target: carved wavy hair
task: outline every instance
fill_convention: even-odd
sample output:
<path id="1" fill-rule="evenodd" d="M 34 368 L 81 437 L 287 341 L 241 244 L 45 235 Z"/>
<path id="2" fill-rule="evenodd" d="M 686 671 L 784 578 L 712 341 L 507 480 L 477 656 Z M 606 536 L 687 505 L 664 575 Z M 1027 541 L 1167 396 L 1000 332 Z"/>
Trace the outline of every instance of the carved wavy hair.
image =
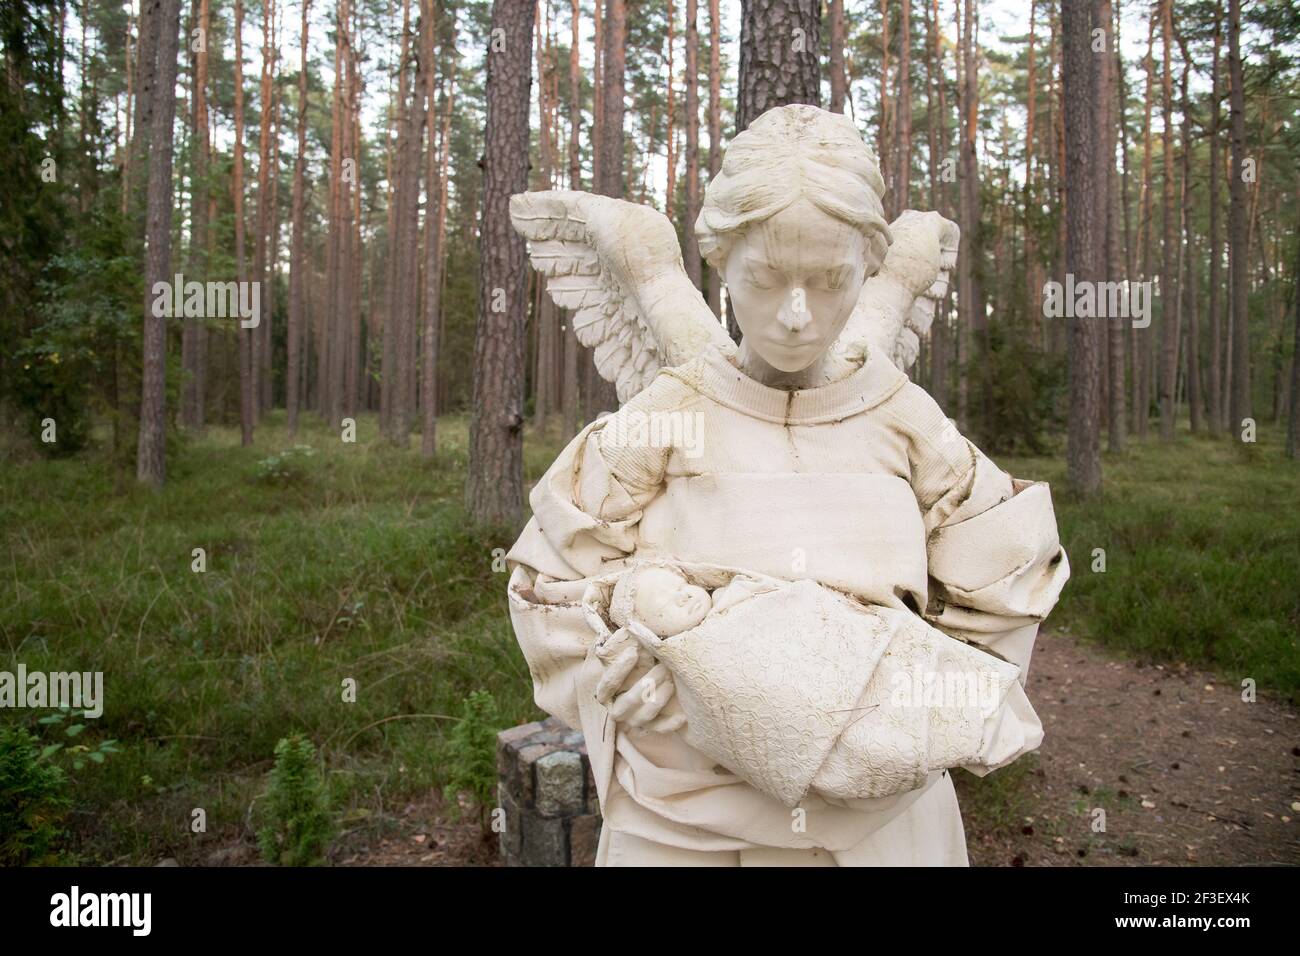
<path id="1" fill-rule="evenodd" d="M 711 266 L 720 270 L 733 243 L 751 226 L 772 217 L 803 197 L 826 213 L 862 231 L 877 262 L 882 261 L 892 240 L 880 201 L 885 189 L 876 158 L 849 117 L 808 105 L 788 105 L 767 110 L 729 143 L 719 174 L 709 182 L 695 229 L 700 251 Z"/>

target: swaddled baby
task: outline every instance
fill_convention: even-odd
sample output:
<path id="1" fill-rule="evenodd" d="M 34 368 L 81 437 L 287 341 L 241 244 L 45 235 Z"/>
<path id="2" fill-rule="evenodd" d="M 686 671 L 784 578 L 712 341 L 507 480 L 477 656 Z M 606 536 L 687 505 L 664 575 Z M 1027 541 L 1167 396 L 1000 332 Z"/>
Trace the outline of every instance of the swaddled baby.
<path id="1" fill-rule="evenodd" d="M 619 636 L 597 652 L 608 664 L 606 678 L 628 686 L 648 674 L 657 657 L 673 672 L 678 699 L 684 702 L 691 721 L 685 725 L 694 745 L 791 806 L 809 786 L 828 796 L 847 798 L 884 796 L 921 786 L 927 773 L 960 765 L 981 775 L 1038 746 L 1042 728 L 1015 678 L 1017 668 L 939 632 L 908 612 L 857 604 L 812 581 L 789 581 L 737 575 L 711 593 L 671 566 L 657 564 L 629 570 L 615 583 L 608 610 Z M 734 678 L 736 695 L 758 694 L 772 701 L 789 694 L 790 728 L 773 732 L 776 750 L 802 739 L 798 758 L 777 752 L 756 758 L 755 740 L 727 739 L 735 727 L 752 726 L 737 709 L 744 705 L 714 682 Z M 924 702 L 918 694 L 898 695 L 921 670 L 936 678 L 966 675 L 996 688 L 996 698 L 977 708 Z M 719 642 L 735 645 L 736 659 L 720 646 L 716 660 L 709 648 Z M 730 608 L 738 620 L 704 624 Z M 728 676 L 726 660 L 739 661 L 740 671 Z M 803 763 L 801 771 L 787 771 L 791 763 Z M 626 636 L 636 630 L 636 643 Z"/>
<path id="2" fill-rule="evenodd" d="M 609 610 L 611 619 L 621 627 L 626 627 L 630 619 L 635 619 L 661 638 L 672 637 L 696 626 L 710 613 L 722 610 L 755 593 L 756 582 L 739 575 L 712 593 L 703 587 L 692 584 L 681 573 L 666 565 L 651 565 L 632 570 L 621 577 L 614 588 Z"/>
<path id="3" fill-rule="evenodd" d="M 607 703 L 617 692 L 632 688 L 651 673 L 656 660 L 630 633 L 628 626 L 631 621 L 662 638 L 672 637 L 698 626 L 704 619 L 770 587 L 740 574 L 713 591 L 691 583 L 674 567 L 664 564 L 649 564 L 632 569 L 623 574 L 614 585 L 608 608 L 608 617 L 618 629 L 596 647 L 595 653 L 606 665 L 596 692 L 597 699 Z M 654 729 L 667 731 L 681 726 L 679 711 L 674 708 Z"/>

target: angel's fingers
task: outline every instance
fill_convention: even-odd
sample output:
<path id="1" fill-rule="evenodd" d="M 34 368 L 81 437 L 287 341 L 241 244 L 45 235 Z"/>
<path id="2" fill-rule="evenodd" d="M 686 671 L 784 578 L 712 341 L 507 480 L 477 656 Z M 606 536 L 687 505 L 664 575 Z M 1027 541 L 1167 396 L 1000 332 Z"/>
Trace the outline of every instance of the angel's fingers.
<path id="1" fill-rule="evenodd" d="M 658 716 L 675 694 L 675 684 L 670 673 L 664 668 L 662 679 L 652 684 L 649 675 L 627 693 L 635 696 L 625 717 L 625 722 L 632 726 L 643 726 Z"/>
<path id="2" fill-rule="evenodd" d="M 686 725 L 686 715 L 680 711 L 672 714 L 661 716 L 645 725 L 647 729 L 658 733 L 670 733 L 678 730 Z"/>
<path id="3" fill-rule="evenodd" d="M 621 653 L 606 666 L 598 682 L 595 692 L 595 697 L 600 704 L 608 704 L 638 663 L 638 647 L 625 647 Z"/>
<path id="4" fill-rule="evenodd" d="M 603 662 L 607 663 L 616 658 L 630 646 L 639 645 L 636 639 L 625 629 L 619 629 L 608 636 L 602 642 L 597 644 L 595 650 L 595 656 Z"/>
<path id="5" fill-rule="evenodd" d="M 671 681 L 671 676 L 664 664 L 658 664 L 626 691 L 615 697 L 610 709 L 611 715 L 617 721 L 635 723 L 657 714 L 659 707 L 654 707 L 653 711 L 646 715 L 638 713 L 643 706 L 668 699 L 662 685 L 665 680 Z"/>

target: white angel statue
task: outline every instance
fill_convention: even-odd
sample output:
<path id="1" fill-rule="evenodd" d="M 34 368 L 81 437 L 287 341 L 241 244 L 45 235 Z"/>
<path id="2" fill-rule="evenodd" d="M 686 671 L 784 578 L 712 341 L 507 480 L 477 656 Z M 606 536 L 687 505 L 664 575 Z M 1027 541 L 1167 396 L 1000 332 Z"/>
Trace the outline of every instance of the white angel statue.
<path id="1" fill-rule="evenodd" d="M 724 279 L 742 338 L 735 347 L 686 275 L 674 228 L 651 208 L 579 192 L 529 192 L 513 197 L 510 214 L 557 305 L 574 311 L 574 329 L 618 394 L 622 408 L 589 424 L 570 442 L 530 493 L 532 517 L 510 552 L 510 615 L 542 709 L 584 732 L 603 814 L 597 865 L 966 865 L 965 837 L 951 777 L 947 770 L 928 771 L 889 797 L 853 776 L 822 786 L 829 738 L 853 730 L 851 673 L 863 678 L 879 663 L 859 661 L 852 626 L 827 634 L 826 608 L 863 607 L 905 629 L 933 628 L 1015 666 L 1022 687 L 1039 624 L 1054 604 L 1069 573 L 1046 484 L 1012 479 L 962 436 L 929 396 L 906 377 L 956 261 L 958 230 L 935 212 L 908 212 L 886 224 L 877 161 L 849 118 L 803 104 L 770 109 L 732 140 L 695 225 L 701 253 Z M 602 609 L 620 575 L 653 560 L 718 570 L 720 581 L 743 575 L 803 583 L 780 612 L 780 641 L 715 640 L 703 655 L 611 653 L 619 633 Z M 892 733 L 889 715 L 876 714 L 862 726 Z M 727 634 L 725 609 L 710 621 L 711 633 Z M 812 593 L 806 615 L 796 603 Z"/>

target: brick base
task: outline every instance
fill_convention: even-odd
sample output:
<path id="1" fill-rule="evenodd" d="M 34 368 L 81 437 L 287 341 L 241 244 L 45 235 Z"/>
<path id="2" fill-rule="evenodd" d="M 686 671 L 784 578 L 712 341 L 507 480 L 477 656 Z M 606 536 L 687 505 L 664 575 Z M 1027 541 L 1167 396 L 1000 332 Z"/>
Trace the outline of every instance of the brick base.
<path id="1" fill-rule="evenodd" d="M 583 736 L 552 717 L 545 720 L 515 727 L 499 733 L 497 756 L 499 806 L 504 810 L 505 826 L 500 843 L 503 862 L 509 866 L 593 866 L 601 822 L 598 799 Z"/>

